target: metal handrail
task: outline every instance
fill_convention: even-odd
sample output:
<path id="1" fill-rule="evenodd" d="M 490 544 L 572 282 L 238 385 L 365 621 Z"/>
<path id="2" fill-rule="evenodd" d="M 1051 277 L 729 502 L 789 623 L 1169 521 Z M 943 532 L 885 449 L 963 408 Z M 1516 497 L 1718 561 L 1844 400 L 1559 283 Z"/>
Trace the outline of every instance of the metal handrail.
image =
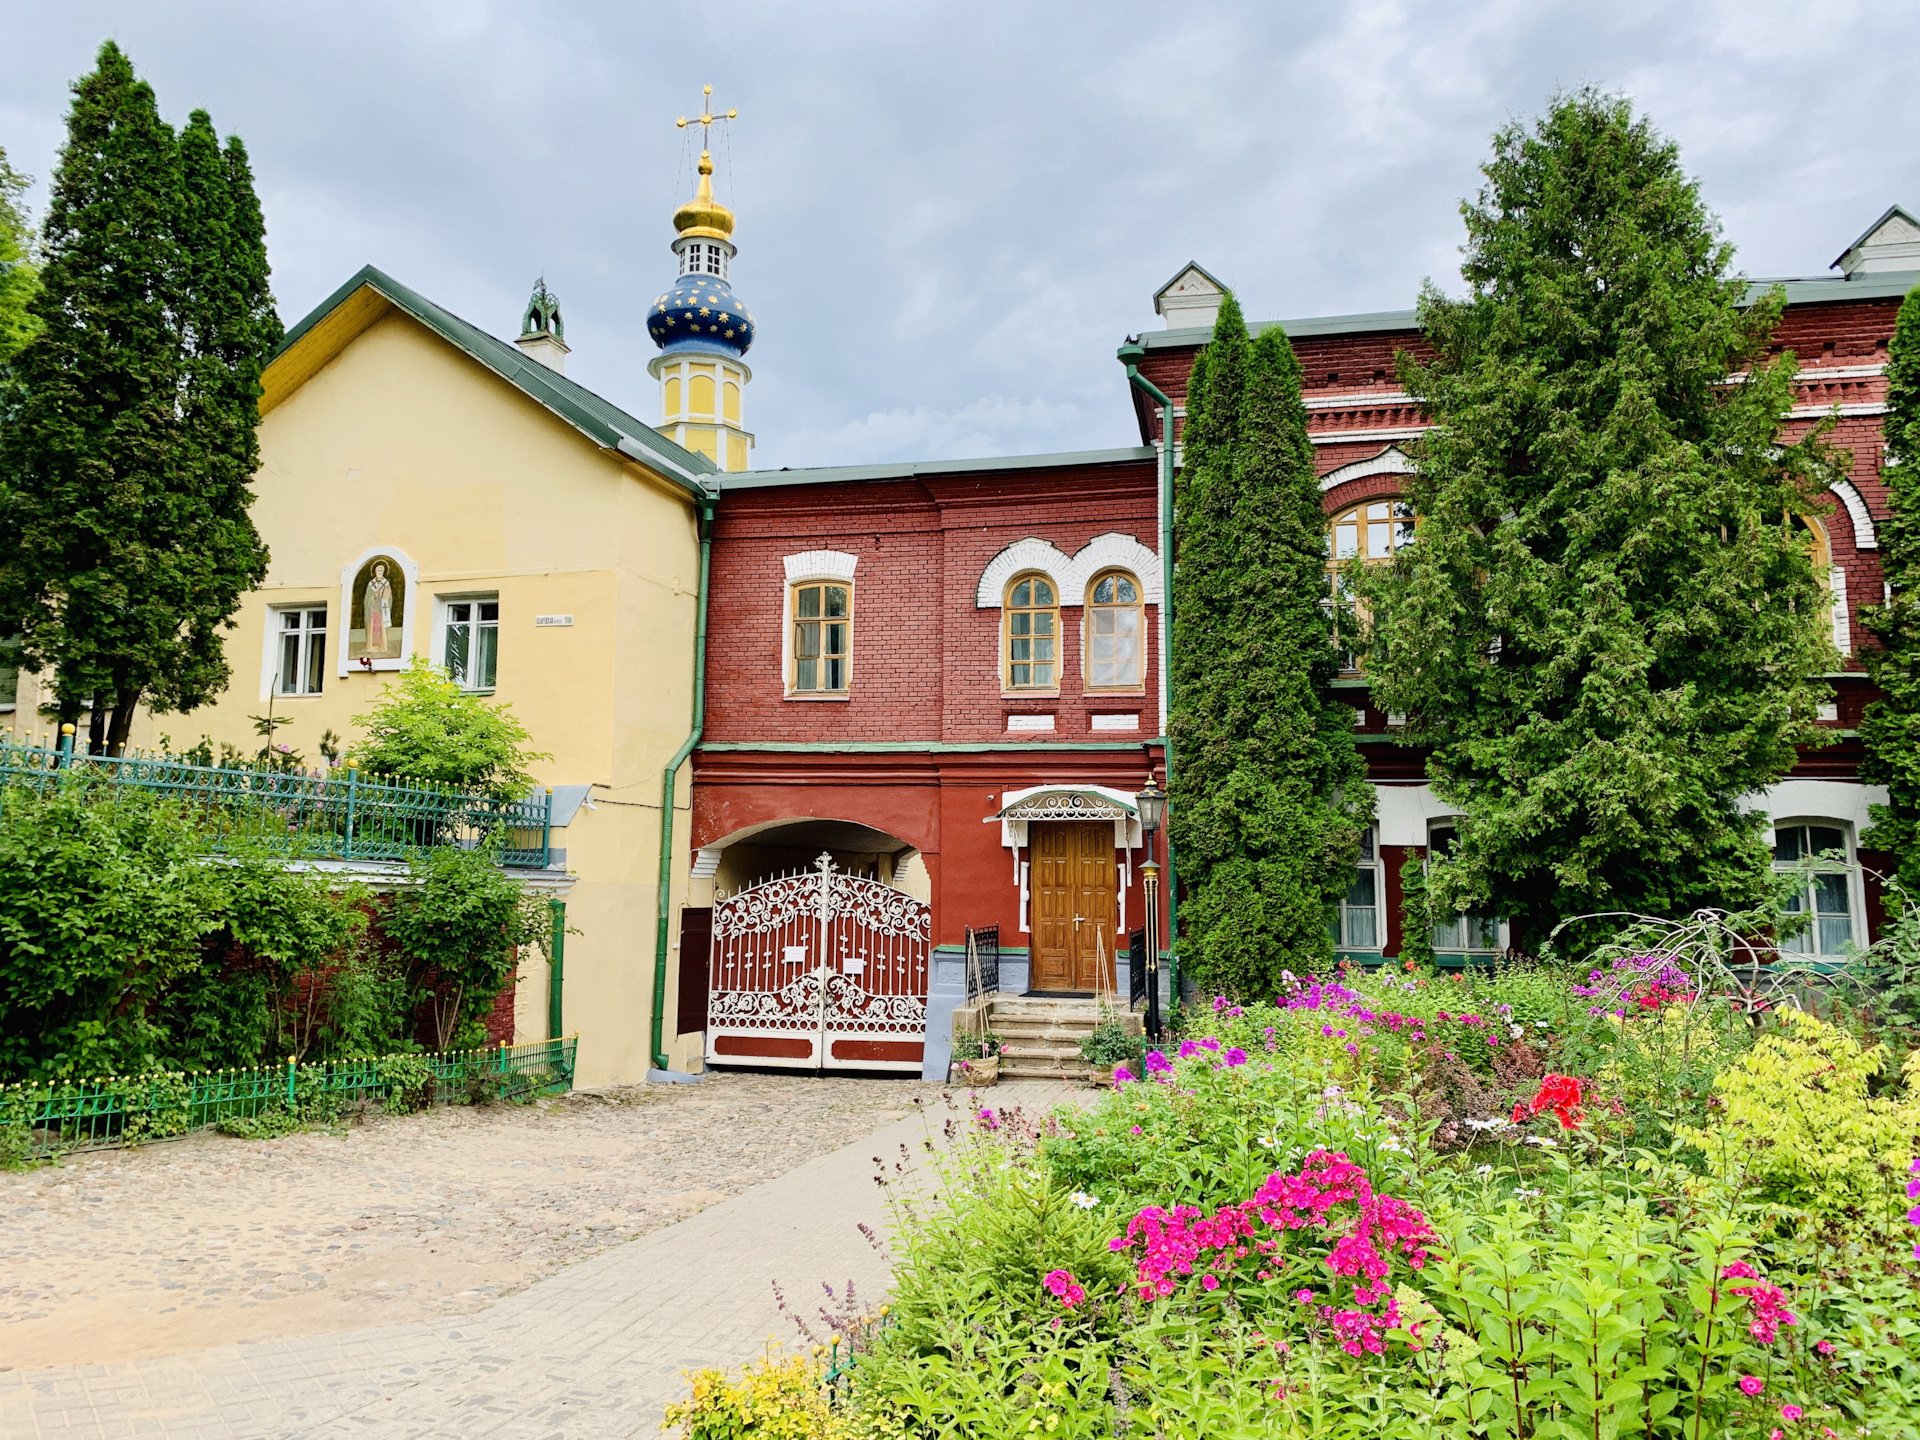
<path id="1" fill-rule="evenodd" d="M 498 841 L 502 865 L 546 867 L 551 861 L 552 792 L 517 800 L 505 800 L 422 781 L 365 777 L 352 766 L 325 772 L 282 771 L 261 766 L 199 765 L 172 755 L 135 752 L 114 757 L 75 753 L 70 736 L 42 745 L 0 734 L 0 805 L 8 788 L 21 786 L 42 794 L 62 785 L 88 783 L 106 786 L 110 792 L 143 792 L 170 798 L 192 811 L 216 851 L 243 844 L 319 858 L 397 860 L 417 848 L 438 846 L 477 847 Z"/>
<path id="2" fill-rule="evenodd" d="M 972 1004 L 983 996 L 997 994 L 1001 989 L 999 929 L 995 926 L 970 927 L 966 930 L 967 942 L 967 1004 Z"/>

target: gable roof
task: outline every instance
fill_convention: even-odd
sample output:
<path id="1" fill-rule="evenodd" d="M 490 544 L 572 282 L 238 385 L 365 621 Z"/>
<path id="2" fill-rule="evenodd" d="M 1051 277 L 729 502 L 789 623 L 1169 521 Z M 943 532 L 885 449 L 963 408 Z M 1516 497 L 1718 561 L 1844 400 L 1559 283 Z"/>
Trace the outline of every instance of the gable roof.
<path id="1" fill-rule="evenodd" d="M 399 309 L 601 447 L 618 452 L 652 470 L 697 498 L 711 498 L 716 492 L 716 467 L 704 456 L 680 447 L 619 407 L 436 304 L 368 264 L 290 329 L 262 375 L 261 412 L 270 412 L 342 351 L 348 343 L 393 309 Z"/>
<path id="2" fill-rule="evenodd" d="M 1225 283 L 1214 276 L 1195 261 L 1189 261 L 1155 292 L 1152 298 L 1157 303 L 1190 272 L 1196 272 L 1219 291 L 1223 297 L 1228 289 Z"/>
<path id="3" fill-rule="evenodd" d="M 1843 267 L 1850 256 L 1867 244 L 1891 221 L 1898 220 L 1904 222 L 1904 228 L 1920 233 L 1920 221 L 1898 204 L 1893 204 L 1831 262 L 1830 269 Z M 1909 243 L 1903 238 L 1892 243 Z"/>

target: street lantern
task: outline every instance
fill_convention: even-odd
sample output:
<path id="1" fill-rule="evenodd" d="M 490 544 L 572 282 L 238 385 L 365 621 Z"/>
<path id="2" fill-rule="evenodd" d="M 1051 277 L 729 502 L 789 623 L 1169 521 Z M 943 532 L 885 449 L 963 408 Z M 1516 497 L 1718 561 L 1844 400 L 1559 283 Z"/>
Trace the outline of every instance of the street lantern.
<path id="1" fill-rule="evenodd" d="M 1163 822 L 1167 797 L 1167 793 L 1156 785 L 1150 775 L 1145 787 L 1135 795 L 1139 819 L 1143 830 L 1148 836 L 1157 831 Z"/>
<path id="2" fill-rule="evenodd" d="M 1146 785 L 1135 797 L 1147 853 L 1141 872 L 1145 913 L 1145 930 L 1147 1001 L 1146 1031 L 1151 1040 L 1159 1041 L 1162 1037 L 1159 991 L 1159 970 L 1158 903 L 1159 867 L 1154 858 L 1154 835 L 1163 821 L 1167 795 L 1149 776 Z"/>

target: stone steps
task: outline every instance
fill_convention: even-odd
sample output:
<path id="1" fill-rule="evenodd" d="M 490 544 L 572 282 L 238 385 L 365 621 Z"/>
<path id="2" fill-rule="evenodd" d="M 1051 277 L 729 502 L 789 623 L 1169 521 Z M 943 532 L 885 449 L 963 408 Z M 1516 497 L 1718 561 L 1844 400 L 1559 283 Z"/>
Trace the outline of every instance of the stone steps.
<path id="1" fill-rule="evenodd" d="M 1079 1057 L 1080 1043 L 1102 1019 L 1102 1009 L 1095 1000 L 1021 997 L 995 997 L 987 1002 L 986 1027 L 1003 1039 L 1000 1072 L 1003 1078 L 1086 1080 L 1091 1070 Z M 1118 1016 L 1134 1034 L 1142 1030 L 1142 1022 L 1139 1016 L 1120 1011 Z"/>

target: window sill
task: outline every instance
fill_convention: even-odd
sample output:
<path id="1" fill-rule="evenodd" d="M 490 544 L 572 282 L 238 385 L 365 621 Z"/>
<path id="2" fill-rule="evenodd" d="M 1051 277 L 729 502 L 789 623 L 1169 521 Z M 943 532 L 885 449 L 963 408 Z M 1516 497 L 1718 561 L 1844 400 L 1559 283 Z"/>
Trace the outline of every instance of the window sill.
<path id="1" fill-rule="evenodd" d="M 1003 689 L 1001 699 L 1011 701 L 1046 701 L 1059 700 L 1062 692 L 1058 689 Z"/>
<path id="2" fill-rule="evenodd" d="M 784 696 L 784 700 L 809 703 L 816 702 L 846 702 L 851 700 L 850 692 L 824 692 L 820 693 L 802 692 L 790 692 Z"/>
<path id="3" fill-rule="evenodd" d="M 1082 693 L 1085 698 L 1100 701 L 1112 699 L 1143 698 L 1146 694 L 1144 686 L 1108 689 L 1085 688 Z"/>

